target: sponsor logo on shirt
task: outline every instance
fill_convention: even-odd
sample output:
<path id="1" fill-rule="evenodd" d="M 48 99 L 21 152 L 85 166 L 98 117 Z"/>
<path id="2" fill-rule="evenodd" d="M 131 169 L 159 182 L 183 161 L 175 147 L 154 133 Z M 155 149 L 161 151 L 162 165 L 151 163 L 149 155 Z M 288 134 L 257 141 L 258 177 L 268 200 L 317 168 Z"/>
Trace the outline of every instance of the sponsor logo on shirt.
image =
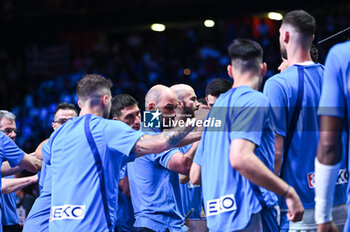
<path id="1" fill-rule="evenodd" d="M 52 206 L 51 209 L 50 221 L 61 220 L 67 219 L 80 220 L 84 218 L 85 214 L 85 205 L 71 205 L 65 204 L 67 205 L 59 206 Z"/>
<path id="2" fill-rule="evenodd" d="M 347 170 L 345 169 L 340 169 L 339 172 L 336 184 L 343 184 L 347 183 L 349 178 L 349 174 Z M 309 188 L 314 188 L 315 186 L 315 173 L 308 173 L 307 176 Z"/>
<path id="3" fill-rule="evenodd" d="M 237 208 L 236 202 L 233 194 L 229 195 L 226 195 L 221 197 L 217 199 L 212 199 L 214 200 L 207 201 L 207 216 L 211 216 L 220 214 L 224 212 L 227 212 L 236 210 Z"/>

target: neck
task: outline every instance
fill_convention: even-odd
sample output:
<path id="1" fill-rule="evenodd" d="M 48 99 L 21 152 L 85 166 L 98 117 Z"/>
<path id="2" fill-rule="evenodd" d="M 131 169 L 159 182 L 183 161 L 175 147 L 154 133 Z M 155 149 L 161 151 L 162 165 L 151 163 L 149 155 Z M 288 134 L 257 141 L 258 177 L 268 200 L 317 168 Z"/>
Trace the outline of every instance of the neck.
<path id="1" fill-rule="evenodd" d="M 97 108 L 99 107 L 84 107 L 84 105 L 81 109 L 79 116 L 82 116 L 86 114 L 91 114 L 101 117 L 103 117 L 103 112 L 99 109 Z"/>
<path id="2" fill-rule="evenodd" d="M 288 58 L 288 66 L 290 66 L 298 63 L 302 63 L 308 61 L 312 61 L 310 53 L 310 49 L 303 49 L 302 47 L 298 46 L 292 46 L 287 50 Z"/>
<path id="3" fill-rule="evenodd" d="M 259 78 L 255 76 L 252 76 L 249 74 L 245 75 L 241 75 L 234 78 L 234 83 L 232 87 L 232 88 L 236 88 L 242 86 L 248 86 L 256 90 L 258 90 L 259 84 Z"/>

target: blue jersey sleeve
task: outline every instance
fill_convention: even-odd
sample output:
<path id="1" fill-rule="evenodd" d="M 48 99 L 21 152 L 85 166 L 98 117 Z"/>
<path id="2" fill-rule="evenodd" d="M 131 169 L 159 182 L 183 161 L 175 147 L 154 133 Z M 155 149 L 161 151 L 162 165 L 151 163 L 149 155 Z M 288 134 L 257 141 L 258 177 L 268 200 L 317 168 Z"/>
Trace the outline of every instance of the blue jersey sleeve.
<path id="1" fill-rule="evenodd" d="M 23 158 L 25 153 L 14 143 L 14 141 L 2 132 L 0 132 L 1 146 L 1 154 L 3 157 L 5 161 L 6 159 L 9 163 L 11 167 L 16 167 L 21 162 Z"/>
<path id="2" fill-rule="evenodd" d="M 280 83 L 273 79 L 271 79 L 266 81 L 263 92 L 268 98 L 271 105 L 271 125 L 274 132 L 285 137 L 286 135 L 286 128 L 287 122 L 286 124 L 287 116 L 286 107 L 288 104 L 286 96 L 285 91 L 281 85 Z"/>
<path id="3" fill-rule="evenodd" d="M 339 58 L 333 49 L 331 49 L 327 57 L 325 65 L 324 79 L 319 107 L 318 112 L 319 115 L 324 115 L 344 118 L 344 110 L 346 99 L 345 100 L 343 81 L 341 69 L 341 64 L 343 64 L 340 56 Z"/>
<path id="4" fill-rule="evenodd" d="M 41 149 L 42 153 L 43 161 L 46 163 L 50 165 L 51 163 L 51 155 L 50 148 L 51 138 L 49 141 L 43 144 Z"/>
<path id="5" fill-rule="evenodd" d="M 129 156 L 134 146 L 139 139 L 140 137 L 144 135 L 142 132 L 134 130 L 131 127 L 126 124 L 122 122 L 113 120 L 109 120 L 107 125 L 105 128 L 105 137 L 106 143 L 109 148 L 109 149 L 118 151 L 123 154 L 127 156 Z"/>
<path id="6" fill-rule="evenodd" d="M 147 158 L 153 162 L 159 163 L 159 164 L 165 168 L 167 168 L 168 164 L 169 161 L 172 156 L 177 153 L 182 152 L 177 148 L 173 148 L 158 154 L 152 154 L 147 156 Z"/>
<path id="7" fill-rule="evenodd" d="M 266 97 L 262 94 L 256 95 L 255 93 L 248 96 L 246 95 L 241 97 L 242 101 L 246 102 L 244 107 L 233 107 L 233 118 L 227 119 L 231 122 L 225 122 L 231 124 L 229 127 L 230 130 L 229 135 L 231 141 L 235 139 L 245 139 L 252 142 L 258 146 L 260 146 L 261 142 L 261 138 L 267 122 L 270 110 L 268 101 Z"/>

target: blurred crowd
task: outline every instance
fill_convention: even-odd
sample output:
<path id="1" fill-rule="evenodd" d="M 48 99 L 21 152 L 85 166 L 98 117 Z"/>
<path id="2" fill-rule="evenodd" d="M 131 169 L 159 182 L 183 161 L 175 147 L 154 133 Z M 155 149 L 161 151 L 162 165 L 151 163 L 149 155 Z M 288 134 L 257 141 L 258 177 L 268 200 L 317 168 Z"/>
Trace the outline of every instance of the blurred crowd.
<path id="1" fill-rule="evenodd" d="M 254 39 L 260 43 L 264 50 L 264 59 L 268 66 L 268 70 L 265 79 L 278 72 L 277 68 L 281 61 L 278 43 L 278 35 L 279 21 L 274 21 L 266 18 L 249 16 L 222 20 L 218 20 L 213 28 L 206 28 L 201 25 L 197 26 L 169 29 L 161 33 L 143 30 L 132 32 L 84 32 L 64 33 L 58 34 L 55 41 L 26 44 L 19 48 L 8 48 L 0 47 L 0 60 L 1 80 L 0 85 L 1 107 L 13 112 L 17 117 L 18 127 L 21 133 L 17 138 L 18 145 L 28 152 L 33 151 L 40 142 L 51 134 L 52 130 L 53 113 L 58 103 L 62 102 L 77 103 L 77 98 L 75 92 L 76 83 L 85 73 L 98 73 L 110 78 L 113 82 L 112 94 L 127 93 L 136 98 L 142 108 L 145 94 L 150 87 L 158 83 L 169 86 L 178 83 L 184 83 L 193 86 L 199 98 L 204 96 L 205 86 L 214 78 L 228 78 L 226 67 L 229 62 L 229 58 L 227 54 L 227 46 L 234 38 L 241 37 Z M 314 14 L 318 23 L 315 43 L 349 26 L 349 16 L 345 13 L 330 14 L 326 17 L 316 12 Z M 331 46 L 350 33 L 345 34 L 316 46 L 319 51 L 319 62 L 324 63 L 325 56 Z"/>

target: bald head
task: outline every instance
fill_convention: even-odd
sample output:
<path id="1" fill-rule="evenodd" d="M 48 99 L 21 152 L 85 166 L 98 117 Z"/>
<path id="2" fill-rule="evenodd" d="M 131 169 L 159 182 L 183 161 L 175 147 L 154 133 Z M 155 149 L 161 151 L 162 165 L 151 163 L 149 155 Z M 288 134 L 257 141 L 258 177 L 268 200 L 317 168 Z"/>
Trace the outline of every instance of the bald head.
<path id="1" fill-rule="evenodd" d="M 154 102 L 155 106 L 158 106 L 160 101 L 164 98 L 168 97 L 172 98 L 176 98 L 177 101 L 177 97 L 176 95 L 169 87 L 162 85 L 155 85 L 148 91 L 145 97 L 145 108 L 148 109 L 149 109 L 149 104 Z"/>
<path id="2" fill-rule="evenodd" d="M 151 88 L 146 95 L 145 100 L 145 106 L 146 110 L 159 110 L 161 113 L 161 118 L 167 121 L 172 120 L 175 118 L 176 114 L 175 109 L 177 108 L 178 100 L 176 95 L 170 88 L 163 85 L 156 85 Z"/>
<path id="3" fill-rule="evenodd" d="M 191 93 L 189 94 L 195 93 L 193 88 L 191 86 L 184 84 L 177 84 L 170 87 L 170 89 L 177 95 L 178 99 L 178 100 L 183 101 L 184 97 L 188 94 Z"/>
<path id="4" fill-rule="evenodd" d="M 199 108 L 199 104 L 197 100 L 197 97 L 194 90 L 191 86 L 184 84 L 176 84 L 178 85 L 174 85 L 170 88 L 177 96 L 179 101 L 178 112 L 179 113 L 184 115 L 184 117 L 194 117 L 194 111 Z"/>

